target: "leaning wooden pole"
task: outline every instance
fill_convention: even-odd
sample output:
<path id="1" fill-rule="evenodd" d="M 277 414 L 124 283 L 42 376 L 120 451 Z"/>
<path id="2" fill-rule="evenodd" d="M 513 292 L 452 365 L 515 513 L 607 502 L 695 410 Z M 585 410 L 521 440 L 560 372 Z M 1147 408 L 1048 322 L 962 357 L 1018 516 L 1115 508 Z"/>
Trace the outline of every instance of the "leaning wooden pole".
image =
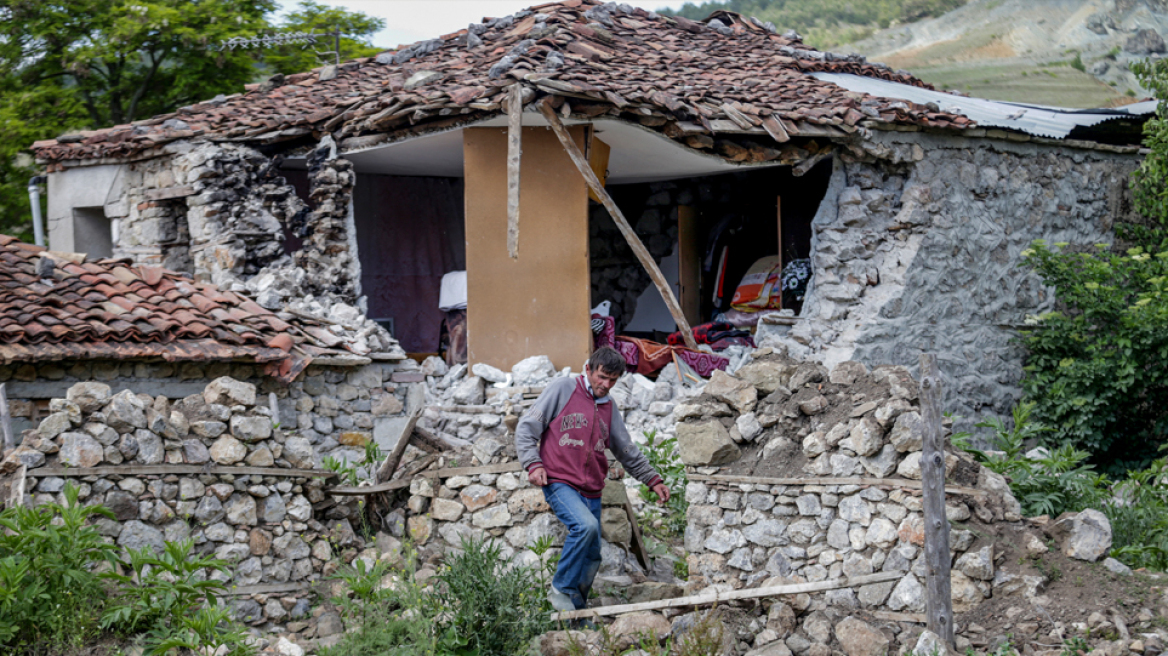
<path id="1" fill-rule="evenodd" d="M 591 189 L 607 210 L 662 296 L 665 303 L 684 339 L 687 347 L 697 350 L 697 344 L 690 327 L 671 288 L 656 263 L 593 171 L 589 163 L 571 137 L 553 108 L 544 101 L 538 107 L 557 136 L 569 156 Z"/>
<path id="2" fill-rule="evenodd" d="M 920 398 L 923 430 L 921 467 L 923 504 L 925 529 L 926 589 L 926 612 L 928 629 L 938 635 L 950 648 L 954 648 L 954 632 L 950 572 L 949 525 L 946 514 L 945 487 L 945 457 L 942 438 L 941 387 L 935 354 L 921 354 L 920 359 Z"/>

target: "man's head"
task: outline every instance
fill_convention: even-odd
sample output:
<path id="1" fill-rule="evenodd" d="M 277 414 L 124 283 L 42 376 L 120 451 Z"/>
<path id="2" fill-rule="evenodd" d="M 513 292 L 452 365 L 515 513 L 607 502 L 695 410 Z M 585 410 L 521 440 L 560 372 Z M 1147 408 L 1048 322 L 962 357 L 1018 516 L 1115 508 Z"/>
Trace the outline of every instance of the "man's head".
<path id="1" fill-rule="evenodd" d="M 596 398 L 602 398 L 606 396 L 611 388 L 625 371 L 626 363 L 622 355 L 612 347 L 602 347 L 594 352 L 585 367 L 585 374 Z"/>

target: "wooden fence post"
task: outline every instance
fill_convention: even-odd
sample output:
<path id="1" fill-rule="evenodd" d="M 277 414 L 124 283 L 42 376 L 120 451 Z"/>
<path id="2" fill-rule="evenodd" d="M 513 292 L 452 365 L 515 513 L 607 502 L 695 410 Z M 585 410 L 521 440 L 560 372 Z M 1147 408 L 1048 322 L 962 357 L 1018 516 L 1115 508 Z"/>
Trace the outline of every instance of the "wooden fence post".
<path id="1" fill-rule="evenodd" d="M 954 635 L 950 571 L 949 526 L 945 510 L 945 457 L 942 438 L 941 387 L 935 354 L 921 354 L 920 359 L 920 397 L 923 437 L 921 466 L 925 536 L 926 581 L 926 612 L 928 629 L 936 634 L 952 649 L 954 645 Z"/>

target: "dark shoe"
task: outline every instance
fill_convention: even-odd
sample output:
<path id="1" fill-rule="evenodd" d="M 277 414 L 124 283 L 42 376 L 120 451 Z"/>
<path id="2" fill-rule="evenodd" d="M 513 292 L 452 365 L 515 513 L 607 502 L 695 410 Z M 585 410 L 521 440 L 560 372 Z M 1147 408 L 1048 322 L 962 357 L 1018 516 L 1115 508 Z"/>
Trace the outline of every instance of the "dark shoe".
<path id="1" fill-rule="evenodd" d="M 570 621 L 569 628 L 573 630 L 583 630 L 596 631 L 599 627 L 593 620 L 585 618 L 579 618 Z"/>

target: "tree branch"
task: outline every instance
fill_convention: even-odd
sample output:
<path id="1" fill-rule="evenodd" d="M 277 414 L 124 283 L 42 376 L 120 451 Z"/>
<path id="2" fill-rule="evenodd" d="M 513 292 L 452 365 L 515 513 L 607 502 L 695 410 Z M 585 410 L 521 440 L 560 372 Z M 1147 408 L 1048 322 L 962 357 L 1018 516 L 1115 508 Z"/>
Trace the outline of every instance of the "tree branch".
<path id="1" fill-rule="evenodd" d="M 127 112 L 126 121 L 133 121 L 135 116 L 138 104 L 164 60 L 164 57 L 156 58 L 153 52 L 148 53 L 151 64 L 149 71 L 134 93 Z"/>

